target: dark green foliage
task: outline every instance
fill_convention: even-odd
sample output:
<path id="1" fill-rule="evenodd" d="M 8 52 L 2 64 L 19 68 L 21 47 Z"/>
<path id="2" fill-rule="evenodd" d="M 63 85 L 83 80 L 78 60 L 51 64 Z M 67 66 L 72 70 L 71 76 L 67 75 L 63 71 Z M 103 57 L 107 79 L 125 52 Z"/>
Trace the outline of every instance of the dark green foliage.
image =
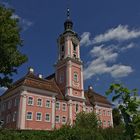
<path id="1" fill-rule="evenodd" d="M 76 127 L 65 126 L 61 128 L 62 129 L 51 131 L 36 131 L 30 130 L 26 131 L 14 130 L 0 130 L 0 140 L 130 140 L 129 136 L 127 136 L 122 133 L 125 130 L 118 128 L 120 129 L 113 128 L 103 129 L 99 128 L 92 130 L 94 129 L 84 129 Z"/>
<path id="2" fill-rule="evenodd" d="M 6 8 L 2 5 L 0 5 L 0 86 L 10 86 L 11 82 L 12 82 L 12 78 L 11 78 L 14 73 L 17 73 L 17 68 L 22 64 L 27 61 L 27 57 L 19 51 L 19 50 L 22 45 L 22 41 L 20 37 L 20 31 L 18 19 L 12 18 L 12 16 L 14 13 L 15 12 L 11 9 Z"/>
<path id="3" fill-rule="evenodd" d="M 114 108 L 112 111 L 113 119 L 113 123 L 114 127 L 116 127 L 122 125 L 123 121 L 122 123 L 122 117 L 120 112 L 118 108 Z"/>
<path id="4" fill-rule="evenodd" d="M 94 112 L 89 113 L 81 112 L 77 114 L 76 119 L 75 126 L 80 128 L 89 129 L 96 129 L 98 126 L 98 121 L 96 116 Z"/>

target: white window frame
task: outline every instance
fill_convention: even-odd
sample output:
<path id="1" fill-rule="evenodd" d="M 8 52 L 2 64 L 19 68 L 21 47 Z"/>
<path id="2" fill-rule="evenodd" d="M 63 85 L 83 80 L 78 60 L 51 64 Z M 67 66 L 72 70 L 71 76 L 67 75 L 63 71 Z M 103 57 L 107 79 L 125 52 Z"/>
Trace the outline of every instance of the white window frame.
<path id="1" fill-rule="evenodd" d="M 51 108 L 51 102 L 48 98 L 46 101 L 46 107 L 48 108 Z M 48 101 L 49 101 L 49 105 L 48 107 L 47 104 L 48 105 L 47 102 Z"/>
<path id="2" fill-rule="evenodd" d="M 13 115 L 13 122 L 15 122 L 17 117 L 17 112 L 15 111 Z"/>
<path id="3" fill-rule="evenodd" d="M 108 126 L 111 126 L 111 121 L 109 119 L 108 124 Z"/>
<path id="4" fill-rule="evenodd" d="M 99 115 L 102 115 L 102 111 L 103 110 L 99 109 Z"/>
<path id="5" fill-rule="evenodd" d="M 58 115 L 55 116 L 55 121 L 56 123 L 60 123 L 60 116 Z M 58 121 L 56 121 L 56 117 L 58 117 Z"/>
<path id="6" fill-rule="evenodd" d="M 111 111 L 107 111 L 107 115 L 110 116 L 111 116 Z"/>
<path id="7" fill-rule="evenodd" d="M 106 126 L 106 122 L 107 123 L 105 119 L 103 122 L 103 126 Z"/>
<path id="8" fill-rule="evenodd" d="M 37 106 L 42 107 L 43 101 L 43 99 L 41 98 L 37 98 Z M 39 101 L 40 99 L 41 101 L 42 102 Z M 42 104 L 39 104 L 40 103 Z"/>
<path id="9" fill-rule="evenodd" d="M 67 120 L 67 117 L 66 116 L 63 116 L 62 117 L 62 124 L 66 124 Z M 65 122 L 64 123 L 63 119 L 65 117 Z"/>
<path id="10" fill-rule="evenodd" d="M 64 103 L 62 105 L 62 111 L 66 111 L 67 109 L 67 105 L 68 104 Z M 65 109 L 64 107 L 65 105 Z"/>
<path id="11" fill-rule="evenodd" d="M 106 116 L 106 110 L 103 110 L 103 115 Z"/>
<path id="12" fill-rule="evenodd" d="M 75 82 L 78 82 L 78 73 L 76 72 L 74 72 L 73 78 Z M 75 76 L 76 76 L 76 77 L 75 78 Z"/>
<path id="13" fill-rule="evenodd" d="M 56 110 L 60 110 L 60 102 L 58 101 L 56 101 L 56 107 L 55 105 Z M 59 108 L 57 108 L 57 104 L 59 104 Z"/>
<path id="14" fill-rule="evenodd" d="M 42 120 L 42 113 L 40 112 L 36 112 L 36 121 L 43 121 Z M 41 119 L 39 120 L 37 118 L 37 114 L 40 113 L 41 115 Z"/>
<path id="15" fill-rule="evenodd" d="M 90 107 L 90 112 L 93 112 L 93 107 Z"/>
<path id="16" fill-rule="evenodd" d="M 51 120 L 50 121 L 51 118 L 50 113 L 46 113 L 45 116 L 45 120 L 46 122 L 50 122 Z M 46 115 L 49 115 L 49 120 L 46 120 Z"/>
<path id="17" fill-rule="evenodd" d="M 28 105 L 34 105 L 34 98 L 31 96 L 29 96 L 28 99 Z M 32 104 L 29 103 L 29 98 L 32 98 Z"/>
<path id="18" fill-rule="evenodd" d="M 29 111 L 27 111 L 26 114 L 26 120 L 33 120 L 33 112 Z M 27 118 L 28 117 L 28 113 L 31 113 L 31 119 Z"/>

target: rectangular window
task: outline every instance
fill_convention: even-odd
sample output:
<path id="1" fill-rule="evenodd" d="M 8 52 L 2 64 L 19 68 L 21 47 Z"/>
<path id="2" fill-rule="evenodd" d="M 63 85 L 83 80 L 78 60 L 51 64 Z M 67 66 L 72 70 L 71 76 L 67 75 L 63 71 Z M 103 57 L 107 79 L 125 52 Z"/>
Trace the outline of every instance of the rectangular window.
<path id="1" fill-rule="evenodd" d="M 32 112 L 27 112 L 26 120 L 27 119 L 28 120 L 32 120 Z"/>
<path id="2" fill-rule="evenodd" d="M 74 81 L 77 82 L 78 82 L 78 73 L 76 72 L 74 72 Z"/>
<path id="3" fill-rule="evenodd" d="M 11 99 L 8 103 L 8 108 L 9 110 L 12 106 L 12 101 Z"/>
<path id="4" fill-rule="evenodd" d="M 6 103 L 3 103 L 2 107 L 2 111 L 5 111 L 6 109 Z"/>
<path id="5" fill-rule="evenodd" d="M 64 81 L 64 73 L 60 73 L 60 83 L 63 83 Z"/>
<path id="6" fill-rule="evenodd" d="M 28 97 L 28 105 L 33 105 L 33 97 Z"/>
<path id="7" fill-rule="evenodd" d="M 46 106 L 47 108 L 51 108 L 50 100 L 46 100 Z"/>
<path id="8" fill-rule="evenodd" d="M 13 122 L 17 121 L 16 120 L 16 113 L 17 115 L 16 110 L 13 115 Z"/>
<path id="9" fill-rule="evenodd" d="M 60 110 L 60 103 L 58 102 L 56 102 L 56 110 Z"/>
<path id="10" fill-rule="evenodd" d="M 64 52 L 64 46 L 62 46 L 61 49 L 62 52 Z"/>
<path id="11" fill-rule="evenodd" d="M 47 122 L 50 122 L 50 114 L 46 114 L 45 119 Z"/>
<path id="12" fill-rule="evenodd" d="M 108 126 L 111 126 L 111 122 L 109 120 L 108 122 Z"/>
<path id="13" fill-rule="evenodd" d="M 79 106 L 80 105 L 76 104 L 76 112 L 80 111 L 79 110 Z"/>
<path id="14" fill-rule="evenodd" d="M 42 113 L 38 112 L 36 114 L 36 119 L 37 121 L 41 121 L 42 119 Z"/>
<path id="15" fill-rule="evenodd" d="M 106 116 L 106 112 L 107 111 L 103 110 L 103 115 Z"/>
<path id="16" fill-rule="evenodd" d="M 99 115 L 102 115 L 102 113 L 100 109 L 99 111 Z"/>
<path id="17" fill-rule="evenodd" d="M 60 122 L 60 116 L 56 116 L 55 118 L 55 122 L 58 123 Z"/>
<path id="18" fill-rule="evenodd" d="M 109 110 L 108 112 L 108 116 L 112 115 L 111 114 Z"/>
<path id="19" fill-rule="evenodd" d="M 64 102 L 62 106 L 62 111 L 66 111 L 66 104 Z"/>
<path id="20" fill-rule="evenodd" d="M 16 98 L 15 97 L 14 106 L 17 106 L 19 104 L 19 100 L 20 99 Z"/>
<path id="21" fill-rule="evenodd" d="M 98 122 L 99 126 L 102 126 L 102 121 L 100 119 Z"/>
<path id="22" fill-rule="evenodd" d="M 42 106 L 42 99 L 37 99 L 37 106 Z"/>
<path id="23" fill-rule="evenodd" d="M 90 112 L 94 111 L 93 110 L 92 106 L 90 109 Z"/>
<path id="24" fill-rule="evenodd" d="M 66 122 L 66 117 L 64 115 L 62 118 L 62 123 L 65 124 Z"/>
<path id="25" fill-rule="evenodd" d="M 106 121 L 104 119 L 103 124 L 105 127 L 106 125 Z"/>

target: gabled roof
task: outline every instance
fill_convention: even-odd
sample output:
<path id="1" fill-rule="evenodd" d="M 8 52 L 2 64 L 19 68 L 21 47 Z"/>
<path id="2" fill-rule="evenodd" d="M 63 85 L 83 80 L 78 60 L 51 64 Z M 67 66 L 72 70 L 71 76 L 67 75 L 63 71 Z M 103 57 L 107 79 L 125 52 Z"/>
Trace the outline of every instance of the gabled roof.
<path id="1" fill-rule="evenodd" d="M 88 90 L 84 92 L 86 100 L 86 104 L 89 105 L 93 105 L 93 106 L 97 105 L 108 106 L 112 106 L 112 104 L 108 101 L 106 97 L 99 94 L 92 90 Z"/>
<path id="2" fill-rule="evenodd" d="M 41 89 L 43 90 L 47 90 L 53 92 L 58 93 L 58 96 L 63 96 L 54 79 L 53 80 L 49 80 L 41 78 L 40 78 L 32 73 L 28 72 L 30 73 L 26 73 L 28 74 L 26 75 L 25 76 L 14 83 L 12 85 L 2 96 L 15 89 L 20 86 L 25 86 L 35 88 Z"/>

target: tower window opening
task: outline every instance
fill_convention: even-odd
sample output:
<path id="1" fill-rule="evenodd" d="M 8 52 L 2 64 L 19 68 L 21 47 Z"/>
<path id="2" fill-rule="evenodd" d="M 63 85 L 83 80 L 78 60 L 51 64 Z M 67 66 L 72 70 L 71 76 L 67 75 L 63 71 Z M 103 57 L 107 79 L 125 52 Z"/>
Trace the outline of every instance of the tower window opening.
<path id="1" fill-rule="evenodd" d="M 73 44 L 73 50 L 76 51 L 76 48 L 77 46 L 74 42 Z"/>
<path id="2" fill-rule="evenodd" d="M 64 55 L 62 55 L 61 58 L 62 60 L 64 57 Z"/>
<path id="3" fill-rule="evenodd" d="M 76 104 L 76 112 L 78 112 L 79 108 L 78 104 Z"/>
<path id="4" fill-rule="evenodd" d="M 74 81 L 77 82 L 78 80 L 78 76 L 77 72 L 74 72 Z"/>
<path id="5" fill-rule="evenodd" d="M 73 54 L 73 56 L 76 60 L 76 54 Z"/>
<path id="6" fill-rule="evenodd" d="M 62 46 L 61 49 L 62 52 L 64 52 L 64 46 Z"/>

